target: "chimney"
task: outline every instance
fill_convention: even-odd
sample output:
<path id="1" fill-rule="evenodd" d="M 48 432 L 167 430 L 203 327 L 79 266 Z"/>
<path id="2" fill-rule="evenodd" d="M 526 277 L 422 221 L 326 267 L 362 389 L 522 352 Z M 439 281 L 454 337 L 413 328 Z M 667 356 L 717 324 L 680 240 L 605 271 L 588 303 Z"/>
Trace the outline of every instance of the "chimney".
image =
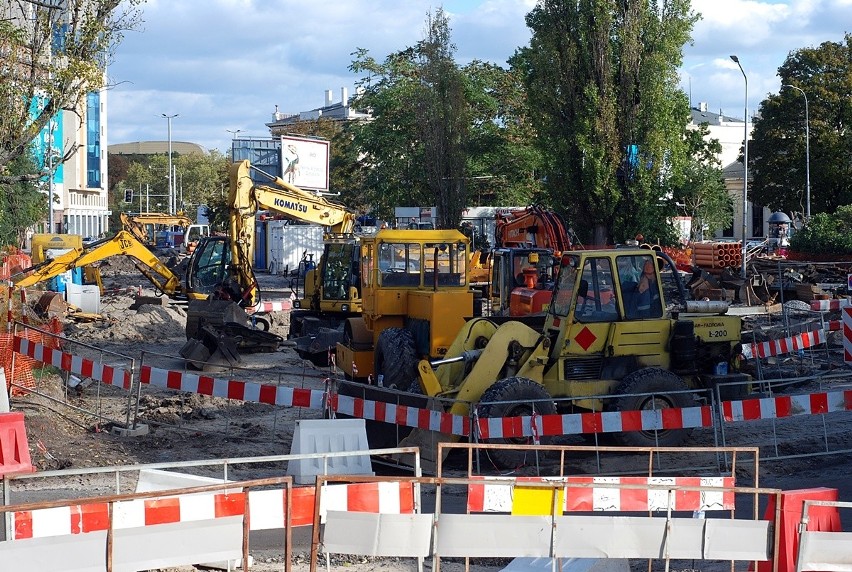
<path id="1" fill-rule="evenodd" d="M 707 112 L 708 110 L 708 103 L 706 102 L 700 102 L 699 105 L 699 111 L 703 112 Z"/>
<path id="2" fill-rule="evenodd" d="M 348 102 L 348 91 L 346 87 L 341 87 L 341 101 L 343 106 L 346 106 Z"/>
<path id="3" fill-rule="evenodd" d="M 333 96 L 333 94 L 332 90 L 326 90 L 325 93 L 325 102 L 324 106 L 327 107 L 331 106 L 333 102 L 332 100 Z"/>

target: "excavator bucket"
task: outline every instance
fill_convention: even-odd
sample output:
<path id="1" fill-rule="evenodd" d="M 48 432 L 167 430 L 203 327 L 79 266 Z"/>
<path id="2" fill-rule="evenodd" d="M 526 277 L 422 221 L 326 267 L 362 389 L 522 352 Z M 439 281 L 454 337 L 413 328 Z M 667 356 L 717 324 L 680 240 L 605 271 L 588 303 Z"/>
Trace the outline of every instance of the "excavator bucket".
<path id="1" fill-rule="evenodd" d="M 767 283 L 762 274 L 757 274 L 745 280 L 739 290 L 738 297 L 741 303 L 750 306 L 755 306 L 764 305 L 770 302 L 774 296 L 770 294 Z"/>

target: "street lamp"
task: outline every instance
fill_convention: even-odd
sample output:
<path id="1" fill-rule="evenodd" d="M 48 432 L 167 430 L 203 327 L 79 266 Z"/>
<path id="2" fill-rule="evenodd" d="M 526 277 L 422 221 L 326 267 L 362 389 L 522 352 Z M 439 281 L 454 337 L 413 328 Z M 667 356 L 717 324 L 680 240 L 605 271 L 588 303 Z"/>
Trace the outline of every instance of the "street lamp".
<path id="1" fill-rule="evenodd" d="M 227 130 L 226 128 L 226 131 L 232 134 L 233 134 L 233 139 L 236 139 L 237 134 L 241 132 L 243 130 L 239 129 L 233 130 Z"/>
<path id="2" fill-rule="evenodd" d="M 809 221 L 811 214 L 811 197 L 810 188 L 809 165 L 809 122 L 808 101 L 806 93 L 803 89 L 789 84 L 785 84 L 781 87 L 788 87 L 797 90 L 803 95 L 805 103 L 805 124 L 806 146 L 806 213 L 805 218 Z"/>
<path id="3" fill-rule="evenodd" d="M 747 77 L 736 54 L 729 56 L 738 66 L 745 80 L 744 128 L 744 149 L 743 162 L 744 166 L 743 199 L 742 243 L 742 260 L 741 277 L 746 278 L 747 255 L 748 203 L 747 195 L 748 183 L 748 114 L 747 110 L 748 100 L 748 82 Z"/>
<path id="4" fill-rule="evenodd" d="M 167 119 L 168 129 L 168 166 L 169 203 L 169 214 L 175 214 L 174 204 L 173 187 L 172 162 L 172 149 L 171 126 L 171 120 L 179 116 L 179 114 L 168 115 L 163 112 L 162 116 Z"/>

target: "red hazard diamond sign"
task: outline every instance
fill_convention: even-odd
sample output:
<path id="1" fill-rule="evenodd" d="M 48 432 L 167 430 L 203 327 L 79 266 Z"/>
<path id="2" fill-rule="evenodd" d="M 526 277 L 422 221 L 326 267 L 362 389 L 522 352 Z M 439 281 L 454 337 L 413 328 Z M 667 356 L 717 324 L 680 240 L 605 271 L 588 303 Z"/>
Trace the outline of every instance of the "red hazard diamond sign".
<path id="1" fill-rule="evenodd" d="M 575 336 L 574 341 L 580 345 L 584 350 L 588 350 L 589 347 L 596 341 L 597 337 L 588 327 L 585 327 Z"/>

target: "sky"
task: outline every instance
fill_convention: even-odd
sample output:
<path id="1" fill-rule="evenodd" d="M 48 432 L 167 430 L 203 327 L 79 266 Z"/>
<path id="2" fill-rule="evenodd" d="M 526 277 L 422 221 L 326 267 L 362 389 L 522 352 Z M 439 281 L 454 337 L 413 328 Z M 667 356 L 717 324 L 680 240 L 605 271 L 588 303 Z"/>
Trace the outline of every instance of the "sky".
<path id="1" fill-rule="evenodd" d="M 477 58 L 504 66 L 517 48 L 527 45 L 531 36 L 524 17 L 535 5 L 535 0 L 447 0 L 442 3 L 417 0 L 149 0 L 142 4 L 142 21 L 137 30 L 126 32 L 108 69 L 108 144 L 168 139 L 168 122 L 162 115 L 178 115 L 171 120 L 171 141 L 189 141 L 227 153 L 232 137 L 270 137 L 267 126 L 277 105 L 282 113 L 299 113 L 324 106 L 326 90 L 333 90 L 333 103 L 341 101 L 341 87 L 352 94 L 359 77 L 348 70 L 356 50 L 363 47 L 378 61 L 423 39 L 427 14 L 441 6 L 448 15 L 457 63 L 463 65 Z M 776 72 L 790 52 L 829 41 L 841 42 L 846 32 L 852 32 L 852 0 L 693 0 L 692 10 L 702 16 L 693 29 L 693 44 L 683 47 L 682 86 L 694 107 L 705 101 L 709 111 L 739 118 L 756 113 L 761 100 L 781 87 Z M 737 54 L 744 72 L 729 57 Z"/>

